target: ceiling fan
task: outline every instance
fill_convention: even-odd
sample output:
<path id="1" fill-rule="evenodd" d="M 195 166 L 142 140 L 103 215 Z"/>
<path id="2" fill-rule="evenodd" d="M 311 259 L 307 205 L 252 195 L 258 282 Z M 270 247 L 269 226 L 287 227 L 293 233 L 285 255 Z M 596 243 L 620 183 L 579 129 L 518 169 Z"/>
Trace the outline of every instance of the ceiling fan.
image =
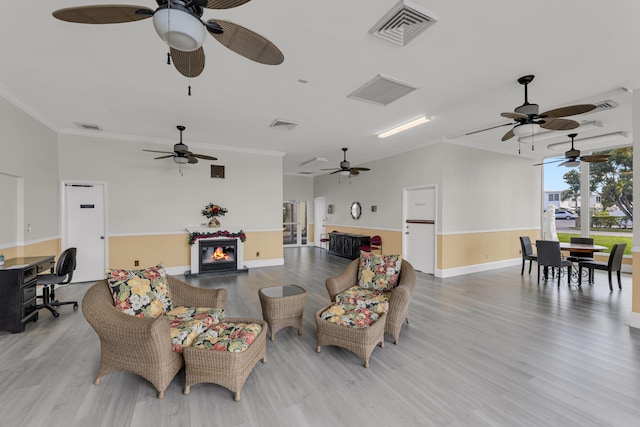
<path id="1" fill-rule="evenodd" d="M 576 133 L 568 134 L 571 139 L 571 149 L 565 152 L 565 157 L 551 161 L 537 164 L 533 165 L 536 166 L 543 165 L 553 163 L 562 162 L 557 166 L 575 167 L 579 165 L 581 161 L 591 163 L 605 163 L 610 156 L 609 154 L 600 154 L 581 156 L 581 151 L 574 148 L 574 139 L 577 135 Z"/>
<path id="2" fill-rule="evenodd" d="M 207 32 L 223 45 L 233 51 L 255 62 L 270 65 L 277 65 L 285 61 L 281 51 L 267 39 L 248 29 L 232 22 L 211 19 L 207 21 L 202 21 L 203 9 L 227 9 L 237 7 L 251 0 L 155 0 L 159 7 L 155 10 L 143 6 L 129 5 L 94 5 L 65 8 L 54 11 L 53 16 L 58 19 L 67 22 L 91 24 L 111 24 L 137 21 L 153 17 L 153 24 L 160 38 L 170 46 L 169 62 L 173 59 L 174 66 L 185 77 L 196 77 L 204 70 L 205 58 L 202 46 Z"/>
<path id="3" fill-rule="evenodd" d="M 509 140 L 515 136 L 529 136 L 538 132 L 541 128 L 549 130 L 559 130 L 564 131 L 577 128 L 580 124 L 576 121 L 563 118 L 564 117 L 582 114 L 597 108 L 592 104 L 581 104 L 562 107 L 540 113 L 538 104 L 529 103 L 528 98 L 528 86 L 534 79 L 535 75 L 526 75 L 517 80 L 520 84 L 524 86 L 524 103 L 512 112 L 503 112 L 500 116 L 515 120 L 515 126 L 504 135 L 501 139 L 503 141 Z M 514 123 L 509 123 L 470 133 L 475 133 L 504 126 L 512 126 Z"/>
<path id="4" fill-rule="evenodd" d="M 340 168 L 336 168 L 320 169 L 323 170 L 331 170 L 335 171 L 330 173 L 333 174 L 339 173 L 340 175 L 351 176 L 359 175 L 360 171 L 369 171 L 369 168 L 361 167 L 351 167 L 349 162 L 346 158 L 346 153 L 349 148 L 342 148 L 344 155 L 344 160 L 340 164 Z"/>
<path id="5" fill-rule="evenodd" d="M 181 165 L 186 163 L 193 164 L 198 163 L 198 159 L 209 160 L 216 161 L 216 157 L 200 154 L 195 154 L 188 150 L 188 146 L 182 142 L 182 133 L 185 129 L 185 127 L 178 124 L 177 128 L 180 132 L 180 142 L 174 145 L 174 152 L 143 149 L 142 151 L 156 153 L 161 153 L 166 155 L 153 158 L 157 159 L 173 158 L 173 161 Z"/>

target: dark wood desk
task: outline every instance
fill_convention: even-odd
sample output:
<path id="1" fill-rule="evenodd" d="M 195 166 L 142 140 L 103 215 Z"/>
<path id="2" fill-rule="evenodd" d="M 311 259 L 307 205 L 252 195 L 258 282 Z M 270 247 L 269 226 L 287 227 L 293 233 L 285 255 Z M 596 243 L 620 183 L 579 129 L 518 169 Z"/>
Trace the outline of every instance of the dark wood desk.
<path id="1" fill-rule="evenodd" d="M 43 256 L 41 257 L 23 257 L 8 259 L 0 268 L 0 330 L 5 330 L 15 333 L 24 331 L 26 322 L 36 321 L 38 317 L 38 312 L 35 308 L 36 304 L 36 279 L 38 274 L 55 268 L 54 256 Z"/>
<path id="2" fill-rule="evenodd" d="M 337 255 L 351 259 L 357 259 L 360 255 L 359 247 L 363 245 L 369 245 L 370 237 L 371 236 L 343 233 L 334 232 L 329 234 L 329 254 Z"/>

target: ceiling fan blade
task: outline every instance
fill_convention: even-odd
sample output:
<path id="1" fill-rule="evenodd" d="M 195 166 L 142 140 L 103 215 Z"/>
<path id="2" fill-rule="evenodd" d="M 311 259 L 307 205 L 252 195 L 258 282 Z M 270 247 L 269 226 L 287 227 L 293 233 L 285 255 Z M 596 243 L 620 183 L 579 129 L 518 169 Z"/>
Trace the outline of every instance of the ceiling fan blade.
<path id="1" fill-rule="evenodd" d="M 218 23 L 223 29 L 223 34 L 217 34 L 209 32 L 213 37 L 223 45 L 238 54 L 246 58 L 256 62 L 268 65 L 278 65 L 284 61 L 284 55 L 275 45 L 265 38 L 254 32 L 237 24 L 226 21 L 216 20 L 208 21 Z"/>
<path id="2" fill-rule="evenodd" d="M 370 171 L 370 168 L 360 167 L 354 167 L 350 169 L 352 170 L 350 171 L 359 171 L 357 172 L 364 171 Z"/>
<path id="3" fill-rule="evenodd" d="M 189 156 L 188 159 L 188 163 L 190 164 L 194 164 L 198 163 L 198 159 L 197 158 L 193 156 Z"/>
<path id="4" fill-rule="evenodd" d="M 205 160 L 210 160 L 214 161 L 219 159 L 218 158 L 211 156 L 199 154 L 193 154 L 190 156 L 197 158 Z"/>
<path id="5" fill-rule="evenodd" d="M 577 105 L 567 106 L 547 111 L 540 114 L 540 117 L 553 117 L 557 118 L 581 114 L 594 110 L 596 106 L 592 104 L 579 104 Z"/>
<path id="6" fill-rule="evenodd" d="M 334 174 L 339 173 L 344 171 L 341 169 L 337 170 L 334 170 L 336 171 L 330 173 L 330 174 Z"/>
<path id="7" fill-rule="evenodd" d="M 599 163 L 606 162 L 610 156 L 611 155 L 584 155 L 586 156 L 581 156 L 579 160 L 592 163 Z"/>
<path id="8" fill-rule="evenodd" d="M 494 129 L 501 127 L 508 126 L 513 126 L 513 123 L 511 122 L 509 123 L 507 123 L 479 130 L 469 132 L 464 135 L 466 136 L 471 135 L 482 132 Z"/>
<path id="9" fill-rule="evenodd" d="M 327 171 L 331 170 L 335 171 L 339 171 L 342 169 L 336 168 L 324 168 L 319 170 L 327 170 Z"/>
<path id="10" fill-rule="evenodd" d="M 141 151 L 157 153 L 172 154 L 173 156 L 174 152 L 165 151 L 153 150 L 152 150 L 144 149 Z"/>
<path id="11" fill-rule="evenodd" d="M 525 120 L 529 118 L 527 114 L 511 112 L 504 112 L 500 114 L 502 117 L 509 118 L 516 120 Z"/>
<path id="12" fill-rule="evenodd" d="M 251 0 L 208 0 L 205 7 L 211 9 L 227 9 L 236 7 L 242 5 L 246 3 Z"/>
<path id="13" fill-rule="evenodd" d="M 146 19 L 153 16 L 154 10 L 148 8 L 143 6 L 127 5 L 94 5 L 90 6 L 84 6 L 67 8 L 56 10 L 51 14 L 56 18 L 65 22 L 92 24 L 107 24 L 131 22 Z"/>
<path id="14" fill-rule="evenodd" d="M 168 155 L 157 157 L 153 158 L 155 159 L 161 159 L 175 157 L 175 155 L 173 154 L 169 155 Z"/>
<path id="15" fill-rule="evenodd" d="M 359 175 L 360 171 L 356 168 L 352 168 L 350 171 L 350 175 L 352 176 L 356 176 Z"/>
<path id="16" fill-rule="evenodd" d="M 171 48 L 170 49 L 172 61 L 174 66 L 180 73 L 186 77 L 198 77 L 202 72 L 205 65 L 205 56 L 202 46 L 198 49 L 191 52 L 186 52 Z"/>
<path id="17" fill-rule="evenodd" d="M 501 138 L 501 141 L 505 141 L 510 139 L 515 136 L 513 129 L 509 131 Z"/>
<path id="18" fill-rule="evenodd" d="M 566 161 L 566 159 L 564 158 L 560 159 L 554 160 L 553 161 L 543 162 L 536 164 L 532 165 L 534 166 L 538 166 L 543 165 L 556 163 Z"/>
<path id="19" fill-rule="evenodd" d="M 573 120 L 560 118 L 546 118 L 540 123 L 540 127 L 545 129 L 552 130 L 562 130 L 562 131 L 574 129 L 579 127 L 579 123 Z"/>

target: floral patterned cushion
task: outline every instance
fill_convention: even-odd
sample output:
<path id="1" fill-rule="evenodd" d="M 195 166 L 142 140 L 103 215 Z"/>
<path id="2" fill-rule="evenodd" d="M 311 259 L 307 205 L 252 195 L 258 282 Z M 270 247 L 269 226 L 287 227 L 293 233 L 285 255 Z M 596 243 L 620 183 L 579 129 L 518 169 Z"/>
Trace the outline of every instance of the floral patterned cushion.
<path id="1" fill-rule="evenodd" d="M 214 325 L 205 332 L 199 336 L 194 345 L 194 347 L 230 352 L 243 352 L 248 349 L 262 330 L 262 325 L 254 323 L 241 323 L 227 322 Z"/>
<path id="2" fill-rule="evenodd" d="M 397 285 L 401 267 L 402 259 L 401 255 L 378 255 L 371 252 L 360 251 L 360 262 L 358 274 L 358 285 L 363 288 L 368 289 L 390 291 Z"/>
<path id="3" fill-rule="evenodd" d="M 369 309 L 379 314 L 388 312 L 389 308 L 389 299 L 391 295 L 391 292 L 387 291 L 374 290 L 366 289 L 356 285 L 337 295 L 336 296 L 336 302 L 345 305 Z"/>
<path id="4" fill-rule="evenodd" d="M 199 336 L 209 328 L 218 323 L 224 318 L 224 310 L 216 308 L 190 307 L 179 306 L 170 311 L 166 314 L 166 318 L 169 320 L 170 328 L 172 350 L 176 352 L 182 352 L 183 348 L 191 346 Z"/>
<path id="5" fill-rule="evenodd" d="M 112 269 L 106 269 L 107 280 L 113 296 L 116 307 L 124 313 L 143 318 L 157 317 L 172 309 L 171 294 L 166 281 L 166 273 L 161 264 L 153 267 L 136 270 Z"/>
<path id="6" fill-rule="evenodd" d="M 336 303 L 320 314 L 320 318 L 329 322 L 342 326 L 360 329 L 365 328 L 370 326 L 379 319 L 379 314 L 369 309 Z"/>

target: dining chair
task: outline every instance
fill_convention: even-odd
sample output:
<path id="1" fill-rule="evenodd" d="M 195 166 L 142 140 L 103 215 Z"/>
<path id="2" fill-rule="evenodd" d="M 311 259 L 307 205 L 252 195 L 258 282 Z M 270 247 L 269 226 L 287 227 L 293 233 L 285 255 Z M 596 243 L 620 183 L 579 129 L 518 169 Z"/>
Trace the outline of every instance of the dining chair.
<path id="1" fill-rule="evenodd" d="M 375 250 L 379 250 L 381 255 L 382 253 L 382 241 L 381 236 L 377 235 L 375 235 L 369 238 L 369 244 L 363 245 L 360 246 L 359 249 L 366 252 L 372 252 Z"/>
<path id="2" fill-rule="evenodd" d="M 320 243 L 322 248 L 326 250 L 328 250 L 328 246 L 330 239 L 328 234 L 326 233 L 322 233 L 320 239 Z"/>
<path id="3" fill-rule="evenodd" d="M 531 274 L 532 264 L 533 260 L 537 262 L 537 256 L 533 252 L 531 241 L 529 236 L 520 236 L 519 239 L 520 239 L 522 259 L 522 264 L 521 275 L 523 275 L 526 261 L 529 260 L 529 274 Z"/>
<path id="4" fill-rule="evenodd" d="M 558 286 L 560 285 L 561 275 L 560 273 L 563 267 L 567 267 L 567 283 L 570 284 L 572 266 L 572 262 L 562 258 L 560 247 L 560 243 L 558 241 L 536 240 L 538 271 L 537 280 L 538 284 L 540 280 L 540 268 L 545 267 L 545 280 L 547 279 L 549 267 L 553 270 L 557 268 L 558 270 Z"/>
<path id="5" fill-rule="evenodd" d="M 589 269 L 589 283 L 593 283 L 594 279 L 594 270 L 603 270 L 608 272 L 609 287 L 611 291 L 613 290 L 612 283 L 612 272 L 617 271 L 618 288 L 622 290 L 621 283 L 621 268 L 624 252 L 626 248 L 626 243 L 622 243 L 613 245 L 608 262 L 590 261 L 583 261 L 579 262 L 579 287 L 581 284 L 581 280 L 582 268 L 586 268 Z"/>
<path id="6" fill-rule="evenodd" d="M 594 259 L 592 255 L 584 252 L 580 252 L 570 251 L 567 259 L 572 262 L 589 261 L 593 261 Z M 594 238 L 578 237 L 570 237 L 570 243 L 586 244 L 593 245 L 594 243 Z"/>

